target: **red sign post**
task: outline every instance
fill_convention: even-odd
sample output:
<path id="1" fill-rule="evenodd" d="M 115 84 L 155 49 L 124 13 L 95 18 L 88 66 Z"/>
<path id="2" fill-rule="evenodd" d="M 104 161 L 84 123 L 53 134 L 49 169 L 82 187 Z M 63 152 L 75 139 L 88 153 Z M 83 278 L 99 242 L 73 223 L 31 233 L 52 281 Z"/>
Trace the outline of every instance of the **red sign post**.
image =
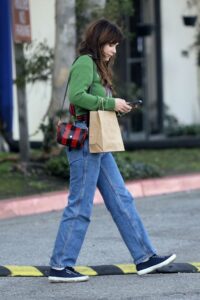
<path id="1" fill-rule="evenodd" d="M 14 43 L 16 66 L 16 77 L 19 78 L 24 76 L 25 72 L 25 62 L 23 50 L 23 43 L 31 42 L 31 30 L 30 21 L 29 4 L 29 0 L 12 0 L 13 20 L 13 37 L 15 44 Z M 20 155 L 21 163 L 23 164 L 24 172 L 28 171 L 27 170 L 27 166 L 29 159 L 30 146 L 29 145 L 28 127 L 27 110 L 27 105 L 26 94 L 25 81 L 22 81 L 23 83 L 17 86 L 18 115 L 19 123 L 19 129 L 20 137 L 19 141 Z"/>
<path id="2" fill-rule="evenodd" d="M 31 42 L 31 30 L 30 21 L 29 4 L 29 0 L 12 0 L 13 6 L 13 35 L 15 43 Z"/>

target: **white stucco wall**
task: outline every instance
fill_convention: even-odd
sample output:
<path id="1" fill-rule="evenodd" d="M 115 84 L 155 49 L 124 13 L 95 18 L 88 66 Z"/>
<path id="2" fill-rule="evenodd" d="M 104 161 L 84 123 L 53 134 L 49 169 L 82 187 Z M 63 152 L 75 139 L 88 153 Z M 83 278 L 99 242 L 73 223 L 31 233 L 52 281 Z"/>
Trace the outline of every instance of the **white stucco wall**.
<path id="1" fill-rule="evenodd" d="M 163 70 L 163 88 L 164 102 L 169 108 L 170 113 L 178 118 L 179 122 L 185 124 L 200 123 L 200 101 L 199 97 L 200 75 L 198 77 L 198 68 L 196 64 L 196 52 L 193 50 L 187 58 L 182 56 L 181 52 L 189 47 L 194 41 L 196 32 L 195 28 L 183 26 L 182 15 L 187 12 L 186 0 L 161 0 L 162 28 Z M 32 31 L 32 37 L 33 41 L 43 41 L 45 38 L 50 47 L 54 47 L 55 29 L 55 0 L 30 0 L 31 25 Z M 37 129 L 46 111 L 49 104 L 51 93 L 51 82 L 46 83 L 37 83 L 33 85 L 27 85 L 27 92 L 28 118 L 29 124 L 29 135 L 33 134 Z M 13 128 L 14 140 L 19 138 L 17 102 L 16 91 L 14 86 L 14 121 Z M 42 140 L 42 134 L 41 132 L 36 135 L 31 137 L 30 140 L 34 141 Z"/>
<path id="2" fill-rule="evenodd" d="M 196 61 L 196 52 L 195 50 L 190 53 L 189 57 L 182 56 L 181 52 L 194 43 L 196 31 L 195 27 L 188 27 L 183 25 L 182 19 L 182 15 L 190 11 L 187 7 L 186 0 L 161 0 L 162 25 L 163 67 L 163 86 L 164 102 L 169 108 L 170 113 L 178 118 L 180 123 L 185 124 L 200 123 L 200 112 L 199 87 L 198 69 Z"/>
<path id="3" fill-rule="evenodd" d="M 42 41 L 46 40 L 48 45 L 51 47 L 54 47 L 55 30 L 55 0 L 30 0 L 30 11 L 32 35 L 32 41 Z M 37 129 L 46 111 L 49 104 L 51 93 L 51 82 L 44 83 L 39 82 L 27 85 L 27 103 L 28 115 L 29 135 L 32 135 Z M 17 102 L 16 89 L 14 86 L 14 116 L 13 131 L 14 139 L 19 139 L 18 113 L 17 108 Z M 35 141 L 42 140 L 42 134 L 41 132 L 36 135 L 30 137 L 30 140 Z"/>

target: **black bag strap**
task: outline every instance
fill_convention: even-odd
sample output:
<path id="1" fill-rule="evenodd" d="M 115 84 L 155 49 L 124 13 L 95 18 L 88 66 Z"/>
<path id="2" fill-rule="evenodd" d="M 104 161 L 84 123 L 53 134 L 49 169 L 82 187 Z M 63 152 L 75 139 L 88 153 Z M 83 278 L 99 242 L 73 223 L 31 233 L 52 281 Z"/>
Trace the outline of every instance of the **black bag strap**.
<path id="1" fill-rule="evenodd" d="M 71 76 L 71 72 L 70 72 L 67 82 L 64 94 L 62 105 L 60 111 L 60 120 L 61 118 L 61 113 L 63 110 L 65 101 L 67 94 L 69 83 Z M 73 61 L 72 66 L 75 62 L 79 57 L 79 56 Z"/>
<path id="2" fill-rule="evenodd" d="M 67 82 L 64 94 L 62 105 L 61 107 L 59 120 L 61 120 L 61 114 L 63 110 L 65 101 L 67 94 L 69 84 L 71 76 L 71 72 L 70 72 Z M 79 56 L 73 61 L 72 65 L 73 65 L 80 56 Z M 93 78 L 94 76 L 94 60 L 93 62 Z M 92 59 L 92 55 L 88 55 L 91 57 Z"/>

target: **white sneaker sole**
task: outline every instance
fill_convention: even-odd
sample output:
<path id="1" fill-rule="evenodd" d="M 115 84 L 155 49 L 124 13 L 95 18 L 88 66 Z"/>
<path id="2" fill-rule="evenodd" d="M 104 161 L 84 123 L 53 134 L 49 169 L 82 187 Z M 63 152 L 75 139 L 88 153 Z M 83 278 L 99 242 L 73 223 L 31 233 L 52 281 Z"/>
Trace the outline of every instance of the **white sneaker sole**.
<path id="1" fill-rule="evenodd" d="M 57 283 L 68 282 L 68 283 L 75 282 L 82 282 L 87 281 L 89 280 L 89 276 L 84 276 L 73 278 L 67 278 L 57 277 L 49 276 L 48 278 L 49 282 L 53 283 Z"/>
<path id="2" fill-rule="evenodd" d="M 174 254 L 171 256 L 166 260 L 159 264 L 157 264 L 148 268 L 145 269 L 137 272 L 138 275 L 142 275 L 147 274 L 153 271 L 154 271 L 159 268 L 166 266 L 172 262 L 176 259 L 176 254 Z"/>

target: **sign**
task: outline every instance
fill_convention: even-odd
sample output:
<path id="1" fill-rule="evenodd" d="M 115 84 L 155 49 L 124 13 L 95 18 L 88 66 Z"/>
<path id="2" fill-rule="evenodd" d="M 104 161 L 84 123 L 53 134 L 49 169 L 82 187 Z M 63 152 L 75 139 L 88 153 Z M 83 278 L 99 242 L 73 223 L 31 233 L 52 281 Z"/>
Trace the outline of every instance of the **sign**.
<path id="1" fill-rule="evenodd" d="M 12 6 L 13 12 L 13 35 L 15 43 L 31 42 L 31 30 L 30 21 L 29 4 L 29 0 L 12 0 L 12 2 L 13 8 Z"/>

